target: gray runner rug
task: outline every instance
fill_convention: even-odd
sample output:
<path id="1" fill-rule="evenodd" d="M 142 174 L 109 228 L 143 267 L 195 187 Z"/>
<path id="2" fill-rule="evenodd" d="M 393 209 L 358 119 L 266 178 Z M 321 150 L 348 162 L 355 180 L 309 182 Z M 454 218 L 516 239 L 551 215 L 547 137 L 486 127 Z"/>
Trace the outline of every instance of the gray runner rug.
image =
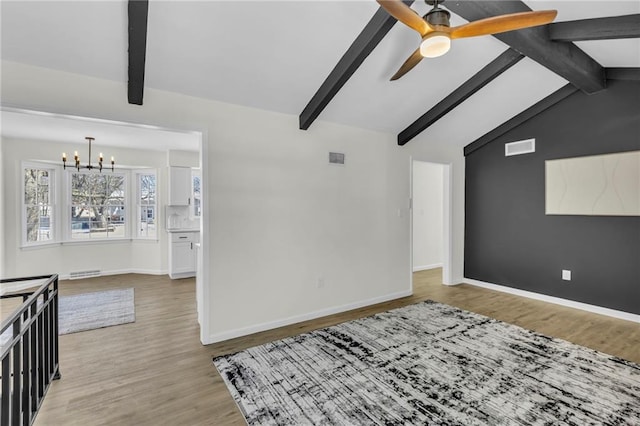
<path id="1" fill-rule="evenodd" d="M 443 304 L 427 301 L 255 347 L 230 355 L 214 358 L 214 363 L 249 425 L 627 425 L 640 425 L 640 365 L 593 350 Z"/>
<path id="2" fill-rule="evenodd" d="M 134 288 L 127 288 L 114 290 L 86 293 L 69 296 L 60 296 L 58 301 L 59 309 L 59 334 L 66 334 L 117 325 L 135 322 Z"/>

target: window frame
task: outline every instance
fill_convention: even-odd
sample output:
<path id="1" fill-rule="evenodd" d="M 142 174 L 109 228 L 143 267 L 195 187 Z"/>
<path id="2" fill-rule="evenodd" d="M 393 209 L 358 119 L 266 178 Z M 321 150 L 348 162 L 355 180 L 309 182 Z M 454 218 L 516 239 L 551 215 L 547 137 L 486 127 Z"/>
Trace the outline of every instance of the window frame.
<path id="1" fill-rule="evenodd" d="M 123 169 L 113 171 L 103 171 L 102 174 L 113 174 L 123 176 L 125 193 L 123 199 L 124 213 L 123 217 L 125 230 L 123 236 L 115 237 L 97 237 L 82 239 L 74 239 L 72 233 L 72 184 L 73 174 L 81 173 L 88 174 L 93 174 L 97 171 L 79 170 L 72 167 L 63 168 L 58 165 L 43 161 L 23 160 L 20 164 L 19 172 L 20 186 L 20 200 L 17 204 L 20 232 L 20 249 L 29 249 L 53 245 L 80 244 L 99 244 L 138 240 L 153 242 L 158 242 L 160 238 L 161 213 L 159 209 L 160 179 L 157 168 Z M 25 173 L 27 169 L 45 170 L 49 172 L 49 187 L 50 225 L 50 239 L 43 241 L 27 241 L 27 205 L 25 197 L 26 186 Z M 155 175 L 154 220 L 156 224 L 155 236 L 144 236 L 139 234 L 137 227 L 140 221 L 138 214 L 140 206 L 138 198 L 140 191 L 139 175 Z"/>
<path id="2" fill-rule="evenodd" d="M 132 228 L 132 239 L 139 240 L 148 240 L 157 241 L 159 238 L 160 226 L 159 228 L 160 212 L 158 207 L 159 183 L 159 176 L 157 169 L 151 168 L 146 169 L 139 169 L 130 171 L 135 178 L 131 180 L 135 182 L 135 192 L 132 204 L 134 208 L 132 213 L 135 230 Z M 151 236 L 147 235 L 141 235 L 140 231 L 141 219 L 141 210 L 144 205 L 140 203 L 141 197 L 141 177 L 151 175 L 155 177 L 155 193 L 153 205 L 154 209 L 155 235 Z M 150 203 L 145 206 L 151 205 Z"/>
<path id="3" fill-rule="evenodd" d="M 189 217 L 192 219 L 200 219 L 202 212 L 202 174 L 200 168 L 192 168 L 191 177 L 191 198 L 192 202 L 189 208 Z M 195 185 L 195 181 L 196 177 L 199 181 L 199 189 L 198 196 L 196 196 Z M 198 206 L 200 211 L 197 211 Z M 197 198 L 198 202 L 195 202 Z"/>
<path id="4" fill-rule="evenodd" d="M 19 208 L 21 241 L 21 247 L 37 247 L 55 244 L 59 243 L 60 227 L 61 217 L 59 213 L 58 192 L 59 183 L 58 180 L 58 174 L 59 168 L 51 164 L 45 162 L 29 161 L 21 161 L 20 176 L 21 187 Z M 50 239 L 42 241 L 28 241 L 27 234 L 27 204 L 25 198 L 26 187 L 25 180 L 25 171 L 29 169 L 44 170 L 49 171 L 49 195 L 48 199 L 50 208 L 50 221 L 49 225 Z"/>
<path id="5" fill-rule="evenodd" d="M 65 175 L 64 190 L 64 196 L 65 200 L 63 217 L 64 225 L 63 237 L 59 242 L 66 244 L 71 243 L 75 244 L 117 241 L 131 240 L 131 216 L 127 209 L 129 209 L 131 204 L 131 197 L 130 178 L 131 174 L 129 170 L 106 171 L 102 172 L 103 176 L 109 174 L 123 176 L 124 180 L 123 188 L 125 192 L 123 199 L 123 204 L 125 212 L 124 216 L 124 235 L 120 237 L 92 237 L 84 239 L 74 239 L 72 232 L 72 219 L 71 210 L 73 206 L 72 182 L 74 174 L 95 174 L 95 171 L 71 169 L 67 168 Z"/>

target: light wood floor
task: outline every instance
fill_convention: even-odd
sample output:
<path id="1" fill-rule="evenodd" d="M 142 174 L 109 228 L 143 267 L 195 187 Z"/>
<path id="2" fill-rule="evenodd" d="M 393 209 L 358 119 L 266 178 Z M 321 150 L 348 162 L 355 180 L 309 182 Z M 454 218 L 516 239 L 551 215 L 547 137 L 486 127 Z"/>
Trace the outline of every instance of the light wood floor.
<path id="1" fill-rule="evenodd" d="M 196 321 L 194 279 L 172 281 L 165 276 L 125 275 L 61 282 L 60 290 L 63 295 L 117 288 L 135 287 L 136 307 L 136 323 L 60 336 L 60 366 L 62 379 L 53 383 L 36 418 L 35 425 L 240 425 L 245 424 L 236 406 L 212 363 L 212 357 L 281 338 L 428 299 L 450 304 L 625 358 L 640 363 L 640 325 L 467 285 L 447 287 L 441 285 L 440 269 L 414 273 L 414 295 L 403 299 L 274 330 L 213 345 L 203 346 L 199 343 L 199 329 Z"/>

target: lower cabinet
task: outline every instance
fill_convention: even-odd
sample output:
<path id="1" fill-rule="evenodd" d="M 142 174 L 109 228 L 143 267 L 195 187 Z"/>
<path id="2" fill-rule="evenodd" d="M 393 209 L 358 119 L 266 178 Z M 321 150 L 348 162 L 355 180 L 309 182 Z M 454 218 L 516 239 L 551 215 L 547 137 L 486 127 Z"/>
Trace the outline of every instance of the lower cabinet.
<path id="1" fill-rule="evenodd" d="M 196 272 L 196 245 L 199 241 L 199 232 L 175 232 L 171 234 L 171 241 L 169 247 L 169 276 L 173 279 L 191 277 L 195 276 Z"/>

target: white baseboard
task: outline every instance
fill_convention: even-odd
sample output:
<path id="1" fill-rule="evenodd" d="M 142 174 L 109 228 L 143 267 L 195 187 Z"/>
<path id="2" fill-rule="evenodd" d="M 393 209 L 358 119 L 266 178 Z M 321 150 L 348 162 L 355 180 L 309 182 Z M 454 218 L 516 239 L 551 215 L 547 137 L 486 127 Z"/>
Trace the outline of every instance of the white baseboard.
<path id="1" fill-rule="evenodd" d="M 412 290 L 403 291 L 365 300 L 303 314 L 255 325 L 213 334 L 210 335 L 209 338 L 201 342 L 205 345 L 219 342 L 264 331 L 273 329 L 305 321 L 327 316 L 384 302 L 412 295 Z"/>
<path id="2" fill-rule="evenodd" d="M 126 274 L 133 273 L 137 274 L 156 275 L 167 275 L 167 271 L 163 270 L 140 269 L 136 268 L 129 268 L 131 269 L 109 270 L 105 271 L 101 270 L 99 276 L 106 276 Z M 59 274 L 59 280 L 70 280 L 70 274 Z"/>
<path id="3" fill-rule="evenodd" d="M 438 263 L 434 264 L 418 266 L 414 266 L 413 268 L 413 272 L 417 272 L 420 271 L 433 269 L 442 267 L 444 265 L 441 263 Z"/>
<path id="4" fill-rule="evenodd" d="M 165 270 L 158 270 L 144 269 L 132 268 L 134 269 L 130 269 L 128 273 L 142 274 L 151 275 L 167 275 L 169 271 Z"/>
<path id="5" fill-rule="evenodd" d="M 193 272 L 185 272 L 183 273 L 175 273 L 173 274 L 169 273 L 169 277 L 172 279 L 179 279 L 195 277 L 197 273 Z"/>
<path id="6" fill-rule="evenodd" d="M 468 278 L 464 277 L 463 282 L 476 286 L 511 294 L 564 306 L 625 320 L 640 323 L 640 315 L 608 308 L 565 299 L 533 292 L 509 287 Z"/>

